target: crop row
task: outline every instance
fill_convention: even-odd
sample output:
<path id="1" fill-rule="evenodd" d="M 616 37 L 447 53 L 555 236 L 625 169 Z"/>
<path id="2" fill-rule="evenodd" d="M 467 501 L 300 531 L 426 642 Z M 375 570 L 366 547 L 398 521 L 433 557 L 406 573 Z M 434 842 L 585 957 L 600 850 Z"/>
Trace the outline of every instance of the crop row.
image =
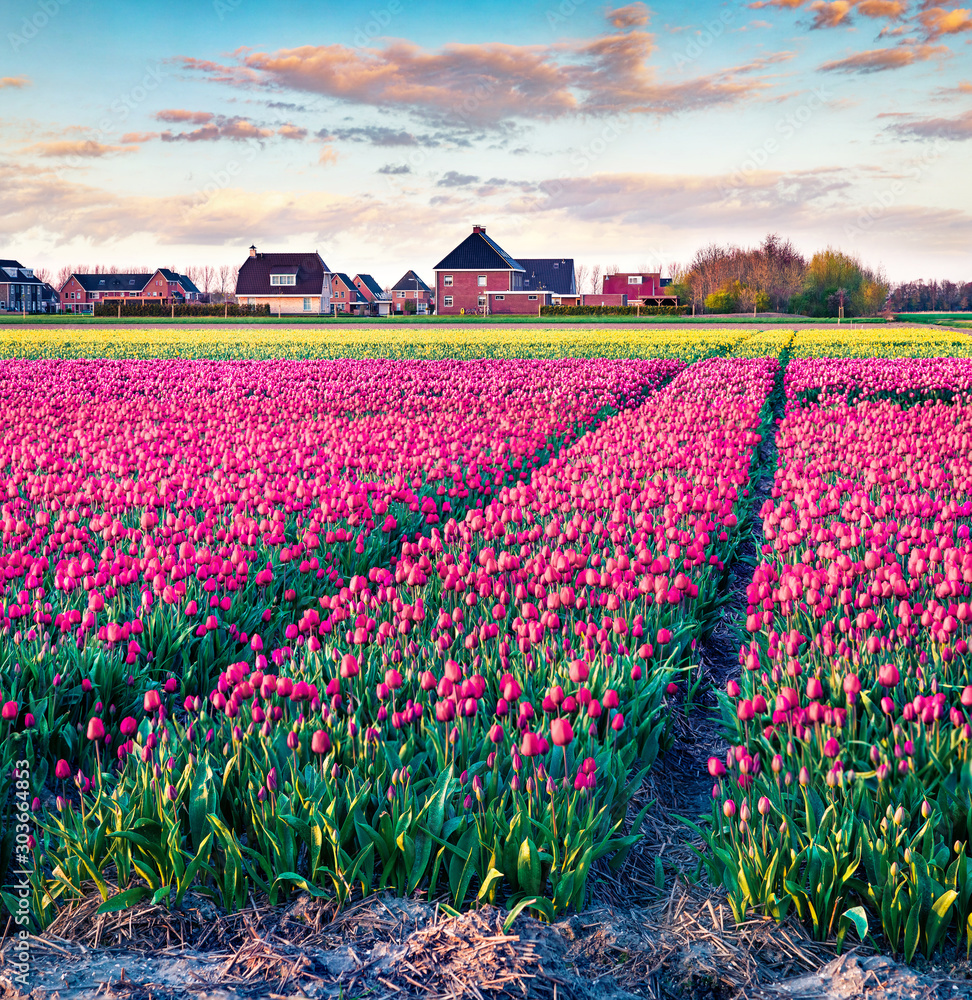
<path id="1" fill-rule="evenodd" d="M 738 920 L 756 906 L 780 919 L 795 911 L 819 938 L 880 930 L 888 948 L 910 960 L 919 947 L 930 956 L 951 934 L 972 945 L 972 877 L 968 850 L 972 832 L 972 759 L 969 752 L 972 693 L 967 663 L 972 565 L 969 444 L 972 426 L 968 392 L 972 365 L 964 360 L 860 362 L 827 360 L 791 362 L 787 374 L 787 412 L 776 434 L 780 460 L 772 491 L 762 510 L 765 543 L 748 592 L 746 627 L 752 638 L 740 648 L 741 679 L 729 682 L 723 709 L 734 740 L 726 759 L 712 758 L 713 806 L 707 861 L 712 877 L 726 886 Z"/>

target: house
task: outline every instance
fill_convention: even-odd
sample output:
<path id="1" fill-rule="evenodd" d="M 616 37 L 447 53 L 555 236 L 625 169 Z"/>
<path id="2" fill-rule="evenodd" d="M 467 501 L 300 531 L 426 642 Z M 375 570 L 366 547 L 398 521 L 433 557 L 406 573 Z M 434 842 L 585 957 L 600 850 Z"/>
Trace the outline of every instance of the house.
<path id="1" fill-rule="evenodd" d="M 662 279 L 659 272 L 618 272 L 603 276 L 602 293 L 606 295 L 615 295 L 626 294 L 630 305 L 639 304 L 649 306 L 678 305 L 678 298 L 665 292 L 665 288 L 669 283 L 669 279 Z"/>
<path id="2" fill-rule="evenodd" d="M 414 303 L 414 312 L 419 315 L 426 315 L 432 311 L 434 299 L 431 288 L 418 276 L 414 270 L 408 270 L 392 288 L 392 298 L 395 313 L 411 312 L 406 303 Z"/>
<path id="3" fill-rule="evenodd" d="M 471 234 L 441 260 L 434 268 L 436 309 L 439 315 L 482 314 L 493 312 L 531 312 L 543 304 L 542 299 L 549 299 L 550 293 L 524 290 L 523 283 L 525 268 L 488 236 L 484 226 L 474 225 Z"/>
<path id="4" fill-rule="evenodd" d="M 318 252 L 280 252 L 264 253 L 251 246 L 249 256 L 240 269 L 234 297 L 239 305 L 255 307 L 269 306 L 272 314 L 292 313 L 319 314 L 329 313 L 332 307 L 331 288 L 332 274 Z"/>
<path id="5" fill-rule="evenodd" d="M 56 295 L 53 300 L 49 295 L 45 297 L 45 288 L 51 288 L 43 280 L 34 275 L 33 269 L 26 267 L 16 260 L 10 259 L 0 259 L 0 311 L 27 313 L 38 313 L 56 311 Z"/>
<path id="6" fill-rule="evenodd" d="M 356 274 L 352 281 L 360 293 L 370 303 L 370 315 L 385 316 L 389 315 L 391 304 L 390 298 L 373 277 L 369 274 Z"/>
<path id="7" fill-rule="evenodd" d="M 185 276 L 166 268 L 159 268 L 153 273 L 95 273 L 71 274 L 60 290 L 60 298 L 64 311 L 76 313 L 93 313 L 96 305 L 108 303 L 144 304 L 150 302 L 164 307 L 199 300 L 199 289 Z"/>
<path id="8" fill-rule="evenodd" d="M 360 290 L 350 276 L 342 272 L 334 272 L 331 279 L 332 291 L 332 302 L 335 315 L 342 313 L 352 315 L 365 315 L 370 314 L 370 302 Z"/>
<path id="9" fill-rule="evenodd" d="M 158 273 L 168 282 L 168 300 L 177 304 L 200 301 L 201 293 L 197 286 L 185 275 L 179 274 L 167 268 L 160 268 Z"/>

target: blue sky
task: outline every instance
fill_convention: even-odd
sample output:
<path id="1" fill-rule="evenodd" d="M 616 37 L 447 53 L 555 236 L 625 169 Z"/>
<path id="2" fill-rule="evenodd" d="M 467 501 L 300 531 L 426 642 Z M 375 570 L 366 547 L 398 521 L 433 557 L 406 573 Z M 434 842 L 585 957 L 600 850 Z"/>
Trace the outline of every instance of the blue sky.
<path id="1" fill-rule="evenodd" d="M 332 268 L 393 282 L 410 266 L 430 279 L 432 265 L 480 222 L 513 256 L 572 256 L 580 263 L 638 268 L 686 262 L 704 242 L 752 244 L 770 230 L 789 236 L 806 253 L 833 244 L 883 266 L 891 278 L 972 278 L 972 199 L 967 178 L 972 135 L 972 11 L 958 4 L 899 0 L 758 0 L 752 3 L 606 5 L 589 0 L 559 0 L 471 5 L 403 0 L 359 4 L 295 1 L 283 6 L 251 0 L 174 0 L 164 5 L 98 0 L 8 0 L 0 58 L 0 255 L 55 269 L 63 264 L 170 265 L 240 263 L 250 242 L 264 249 L 318 249 Z"/>

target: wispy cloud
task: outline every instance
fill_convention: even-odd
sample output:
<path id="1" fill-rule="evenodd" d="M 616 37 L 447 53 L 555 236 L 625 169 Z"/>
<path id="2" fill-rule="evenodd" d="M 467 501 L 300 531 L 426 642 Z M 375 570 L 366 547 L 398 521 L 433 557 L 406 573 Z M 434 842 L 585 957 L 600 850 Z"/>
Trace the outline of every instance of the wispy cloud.
<path id="1" fill-rule="evenodd" d="M 918 19 L 924 30 L 927 40 L 934 40 L 946 35 L 955 35 L 966 32 L 972 31 L 972 8 L 959 8 L 947 9 L 939 6 L 935 6 L 921 11 L 918 15 Z"/>
<path id="2" fill-rule="evenodd" d="M 286 123 L 277 129 L 277 134 L 284 138 L 295 140 L 302 140 L 306 138 L 308 134 L 308 130 L 303 127 L 297 126 L 291 123 Z"/>
<path id="3" fill-rule="evenodd" d="M 215 116 L 213 121 L 189 132 L 178 132 L 166 131 L 161 133 L 160 138 L 163 142 L 205 142 L 226 139 L 238 141 L 253 139 L 266 139 L 274 134 L 273 129 L 256 126 L 246 119 L 238 116 L 231 117 Z"/>
<path id="4" fill-rule="evenodd" d="M 951 51 L 945 46 L 939 45 L 903 43 L 893 47 L 867 50 L 853 54 L 842 59 L 826 62 L 819 67 L 822 71 L 855 74 L 867 74 L 901 68 L 915 63 L 948 56 Z"/>
<path id="5" fill-rule="evenodd" d="M 308 45 L 271 52 L 239 52 L 236 63 L 221 64 L 189 58 L 181 60 L 185 69 L 202 72 L 214 81 L 315 93 L 350 103 L 406 110 L 435 121 L 477 127 L 493 127 L 512 120 L 550 120 L 579 115 L 604 116 L 624 111 L 668 116 L 702 107 L 739 102 L 761 94 L 771 84 L 763 75 L 769 65 L 792 57 L 788 52 L 679 82 L 666 79 L 650 62 L 657 48 L 654 36 L 638 27 L 648 15 L 643 5 L 633 4 L 607 12 L 614 29 L 591 40 L 548 45 L 482 44 L 449 44 L 434 52 L 407 40 L 389 40 L 383 47 L 353 48 L 341 45 Z"/>
<path id="6" fill-rule="evenodd" d="M 136 151 L 137 145 L 115 145 L 105 144 L 92 140 L 60 140 L 56 141 L 38 143 L 30 147 L 30 151 L 44 158 L 57 158 L 78 157 L 88 159 L 94 159 L 109 156 L 120 153 L 128 153 Z"/>
<path id="7" fill-rule="evenodd" d="M 966 140 L 972 138 L 972 109 L 954 117 L 932 117 L 922 118 L 918 117 L 896 122 L 889 126 L 889 130 L 901 137 L 923 139 L 931 139 L 938 138 L 956 141 Z"/>
<path id="8" fill-rule="evenodd" d="M 159 121 L 172 124 L 184 124 L 201 125 L 211 122 L 215 116 L 213 112 L 199 111 L 191 111 L 183 109 L 165 109 L 155 113 L 153 117 Z"/>
<path id="9" fill-rule="evenodd" d="M 4 76 L 0 78 L 0 89 L 11 88 L 15 88 L 20 89 L 28 86 L 32 83 L 27 76 Z"/>
<path id="10" fill-rule="evenodd" d="M 384 175 L 395 176 L 407 175 L 412 173 L 411 167 L 406 164 L 386 164 L 378 169 L 377 173 Z"/>
<path id="11" fill-rule="evenodd" d="M 454 170 L 450 170 L 437 181 L 437 187 L 444 187 L 453 188 L 466 187 L 479 182 L 479 176 L 468 174 L 463 174 Z"/>

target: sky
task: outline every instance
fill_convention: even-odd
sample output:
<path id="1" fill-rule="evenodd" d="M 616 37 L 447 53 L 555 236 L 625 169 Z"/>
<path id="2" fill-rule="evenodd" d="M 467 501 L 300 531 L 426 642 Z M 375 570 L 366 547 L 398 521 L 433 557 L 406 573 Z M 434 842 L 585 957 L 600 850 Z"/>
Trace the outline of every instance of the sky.
<path id="1" fill-rule="evenodd" d="M 387 286 L 412 267 L 429 282 L 433 265 L 479 224 L 513 257 L 572 257 L 580 264 L 669 270 L 707 243 L 754 245 L 769 231 L 789 237 L 804 254 L 832 245 L 883 268 L 890 280 L 972 279 L 972 9 L 942 0 L 776 0 L 608 5 L 591 0 L 526 0 L 464 4 L 439 0 L 375 0 L 371 3 L 240 0 L 173 0 L 153 6 L 130 0 L 5 0 L 0 49 L 0 256 L 55 270 L 63 265 L 170 266 L 241 264 L 251 243 L 261 250 L 319 251 L 331 270 L 370 274 Z"/>

